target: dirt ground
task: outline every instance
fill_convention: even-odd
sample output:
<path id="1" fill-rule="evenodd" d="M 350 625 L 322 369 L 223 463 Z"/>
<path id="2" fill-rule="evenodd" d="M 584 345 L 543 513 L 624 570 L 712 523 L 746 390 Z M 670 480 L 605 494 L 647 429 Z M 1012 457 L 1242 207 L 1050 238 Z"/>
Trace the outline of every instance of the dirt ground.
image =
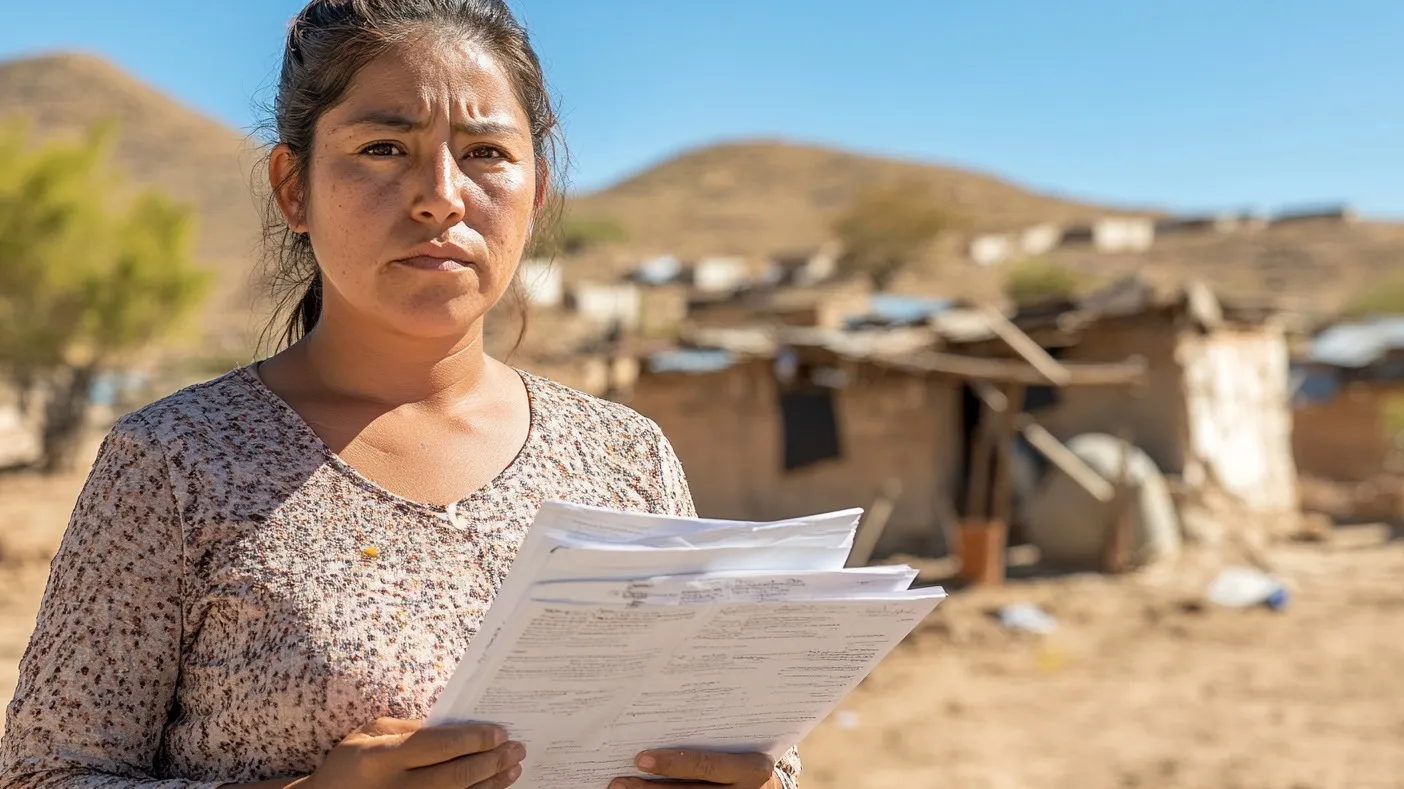
<path id="1" fill-rule="evenodd" d="M 1291 603 L 1283 612 L 1219 610 L 1199 603 L 1201 593 L 1223 562 L 1200 552 L 1173 566 L 1115 579 L 1086 575 L 1013 582 L 1003 588 L 956 593 L 802 744 L 807 789 L 889 789 L 896 787 L 1023 788 L 1306 789 L 1404 787 L 1404 540 L 1384 526 L 1338 527 L 1325 542 L 1280 544 L 1268 556 L 1293 589 Z M 49 480 L 13 475 L 0 478 L 0 693 L 7 701 L 43 589 L 50 557 L 83 480 L 79 476 Z M 1007 632 L 991 613 L 1008 602 L 1035 602 L 1058 619 L 1058 631 L 1045 637 Z"/>

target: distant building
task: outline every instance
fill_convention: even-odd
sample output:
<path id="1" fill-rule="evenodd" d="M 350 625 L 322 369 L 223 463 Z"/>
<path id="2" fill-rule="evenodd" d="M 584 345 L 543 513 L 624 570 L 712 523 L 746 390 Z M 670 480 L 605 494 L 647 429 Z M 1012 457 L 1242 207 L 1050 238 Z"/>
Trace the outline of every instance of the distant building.
<path id="1" fill-rule="evenodd" d="M 684 284 L 669 284 L 643 288 L 640 293 L 640 311 L 638 325 L 638 330 L 641 336 L 654 338 L 675 336 L 678 330 L 687 318 L 689 313 L 689 290 Z"/>
<path id="2" fill-rule="evenodd" d="M 637 329 L 640 321 L 642 300 L 639 286 L 632 283 L 608 283 L 580 282 L 573 287 L 572 295 L 576 312 L 588 319 L 603 326 L 615 326 L 632 331 Z"/>
<path id="3" fill-rule="evenodd" d="M 1363 482 L 1386 471 L 1390 458 L 1403 450 L 1387 421 L 1390 408 L 1404 409 L 1404 316 L 1335 324 L 1316 335 L 1307 353 L 1294 366 L 1294 447 L 1300 470 L 1313 476 L 1343 482 Z"/>
<path id="4" fill-rule="evenodd" d="M 1063 232 L 1061 227 L 1052 223 L 1045 223 L 1028 227 L 1020 233 L 1019 242 L 1020 251 L 1026 256 L 1036 256 L 1045 254 L 1056 248 L 1062 240 Z"/>
<path id="5" fill-rule="evenodd" d="M 1008 261 L 1016 256 L 1017 248 L 1013 239 L 1007 234 L 982 234 L 972 239 L 969 248 L 970 259 L 977 265 L 982 266 L 996 265 Z"/>
<path id="6" fill-rule="evenodd" d="M 683 271 L 681 261 L 673 255 L 662 255 L 643 262 L 633 270 L 631 277 L 634 281 L 642 284 L 655 286 L 669 284 L 676 282 L 681 278 Z"/>
<path id="7" fill-rule="evenodd" d="M 1155 225 L 1151 219 L 1132 217 L 1108 217 L 1097 220 L 1092 226 L 1092 241 L 1095 248 L 1102 252 L 1112 253 L 1125 252 L 1144 252 L 1152 247 L 1155 235 Z"/>
<path id="8" fill-rule="evenodd" d="M 692 284 L 696 290 L 706 293 L 725 293 L 734 292 L 742 288 L 748 279 L 745 262 L 738 258 L 722 257 L 700 259 L 692 266 Z"/>
<path id="9" fill-rule="evenodd" d="M 1354 223 L 1358 218 L 1356 212 L 1347 204 L 1327 204 L 1325 205 L 1308 205 L 1292 207 L 1278 211 L 1271 219 L 1271 224 L 1276 225 L 1303 222 Z"/>
<path id="10" fill-rule="evenodd" d="M 853 319 L 870 314 L 870 289 L 864 279 L 836 281 L 813 287 L 788 287 L 747 292 L 723 299 L 695 297 L 688 306 L 688 322 L 696 326 L 711 328 L 741 326 L 760 320 L 777 325 L 840 329 Z"/>
<path id="11" fill-rule="evenodd" d="M 762 279 L 764 284 L 772 286 L 793 286 L 804 287 L 822 284 L 834 278 L 838 273 L 838 266 L 841 250 L 835 242 L 828 242 L 816 250 L 775 255 L 769 263 Z"/>
<path id="12" fill-rule="evenodd" d="M 564 301 L 565 291 L 562 270 L 548 260 L 522 260 L 518 270 L 518 276 L 529 304 L 535 306 L 552 308 L 561 306 Z"/>
<path id="13" fill-rule="evenodd" d="M 1161 219 L 1155 222 L 1155 234 L 1160 235 L 1191 234 L 1224 234 L 1257 230 L 1266 225 L 1266 221 L 1261 217 L 1250 212 L 1223 212 L 1219 213 L 1174 216 Z"/>

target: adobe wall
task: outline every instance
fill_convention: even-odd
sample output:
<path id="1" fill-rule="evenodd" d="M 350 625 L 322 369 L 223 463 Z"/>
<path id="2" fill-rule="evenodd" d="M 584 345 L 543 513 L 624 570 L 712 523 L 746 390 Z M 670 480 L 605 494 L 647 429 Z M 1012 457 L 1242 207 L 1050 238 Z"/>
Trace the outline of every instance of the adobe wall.
<path id="1" fill-rule="evenodd" d="M 1300 473 L 1341 482 L 1361 482 L 1382 473 L 1393 446 L 1383 416 L 1386 403 L 1395 398 L 1404 398 L 1404 383 L 1353 383 L 1345 386 L 1331 400 L 1302 405 L 1294 411 L 1292 445 L 1296 464 Z"/>
<path id="2" fill-rule="evenodd" d="M 886 479 L 900 479 L 904 490 L 876 552 L 878 556 L 898 551 L 929 554 L 943 550 L 937 513 L 943 511 L 958 469 L 958 388 L 948 380 L 918 378 L 868 367 L 858 368 L 853 385 L 837 391 L 837 415 L 843 456 L 793 472 L 785 472 L 777 387 L 769 363 L 749 363 L 717 373 L 642 375 L 628 404 L 658 422 L 682 459 L 700 514 L 713 517 L 770 520 L 850 507 L 869 507 Z"/>
<path id="3" fill-rule="evenodd" d="M 1087 330 L 1080 341 L 1063 352 L 1061 359 L 1068 362 L 1096 363 L 1121 362 L 1134 355 L 1144 356 L 1148 365 L 1148 387 L 1137 396 L 1120 387 L 1070 387 L 1057 394 L 1058 402 L 1033 414 L 1037 421 L 1063 442 L 1081 434 L 1094 432 L 1118 435 L 1124 423 L 1129 426 L 1132 441 L 1146 452 L 1163 472 L 1175 474 L 1182 473 L 1186 461 L 1185 442 L 1188 434 L 1182 369 L 1176 359 L 1177 332 L 1167 319 L 1150 316 L 1145 318 L 1122 321 L 1108 321 Z"/>

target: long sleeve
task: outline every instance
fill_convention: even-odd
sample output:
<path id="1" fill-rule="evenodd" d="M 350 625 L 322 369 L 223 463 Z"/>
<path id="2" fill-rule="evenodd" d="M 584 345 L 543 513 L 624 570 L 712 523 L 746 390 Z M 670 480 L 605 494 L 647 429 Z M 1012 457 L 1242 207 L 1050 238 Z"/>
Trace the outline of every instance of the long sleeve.
<path id="1" fill-rule="evenodd" d="M 658 512 L 668 515 L 686 517 L 697 517 L 695 506 L 682 465 L 671 444 L 656 424 L 649 420 L 648 424 L 653 434 L 660 478 L 659 485 L 662 500 Z"/>
<path id="2" fill-rule="evenodd" d="M 20 664 L 17 691 L 8 708 L 4 738 L 0 745 L 0 784 L 7 789 L 212 789 L 221 783 L 155 779 L 152 772 L 173 701 L 180 662 L 182 631 L 183 534 L 164 454 L 139 418 L 129 416 L 108 433 L 53 561 L 35 629 Z"/>
<path id="3" fill-rule="evenodd" d="M 683 467 L 670 443 L 655 424 L 653 428 L 656 434 L 662 488 L 666 514 L 687 517 L 695 517 L 697 513 Z M 784 789 L 798 789 L 798 777 L 801 771 L 801 763 L 797 748 L 791 748 L 782 757 L 776 765 L 775 773 Z"/>
<path id="4" fill-rule="evenodd" d="M 798 781 L 802 766 L 797 748 L 791 748 L 780 760 L 776 765 L 775 774 L 784 789 L 798 789 Z"/>

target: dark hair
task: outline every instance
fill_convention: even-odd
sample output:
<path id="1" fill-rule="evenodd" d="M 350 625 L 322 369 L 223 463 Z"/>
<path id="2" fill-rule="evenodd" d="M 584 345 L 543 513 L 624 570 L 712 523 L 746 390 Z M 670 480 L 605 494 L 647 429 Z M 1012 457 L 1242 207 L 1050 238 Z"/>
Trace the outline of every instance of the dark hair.
<path id="1" fill-rule="evenodd" d="M 506 71 L 528 119 L 537 165 L 538 186 L 548 177 L 556 183 L 545 183 L 548 198 L 559 193 L 565 153 L 555 109 L 545 82 L 543 71 L 526 31 L 503 0 L 311 0 L 290 24 L 269 126 L 273 144 L 286 144 L 293 155 L 293 170 L 288 177 L 307 187 L 307 164 L 317 120 L 338 103 L 359 70 L 392 47 L 421 34 L 469 41 L 482 47 Z M 268 330 L 278 325 L 281 314 L 288 313 L 281 337 L 283 345 L 291 345 L 314 328 L 322 308 L 322 280 L 307 234 L 293 232 L 279 209 L 274 195 L 270 195 L 265 208 L 264 234 L 265 252 L 271 264 L 277 310 Z M 520 307 L 524 304 L 520 282 L 514 278 L 510 291 Z M 536 217 L 536 232 L 541 233 L 546 217 Z M 524 310 L 518 342 L 526 330 Z M 547 199 L 544 206 L 559 205 L 559 200 Z"/>

